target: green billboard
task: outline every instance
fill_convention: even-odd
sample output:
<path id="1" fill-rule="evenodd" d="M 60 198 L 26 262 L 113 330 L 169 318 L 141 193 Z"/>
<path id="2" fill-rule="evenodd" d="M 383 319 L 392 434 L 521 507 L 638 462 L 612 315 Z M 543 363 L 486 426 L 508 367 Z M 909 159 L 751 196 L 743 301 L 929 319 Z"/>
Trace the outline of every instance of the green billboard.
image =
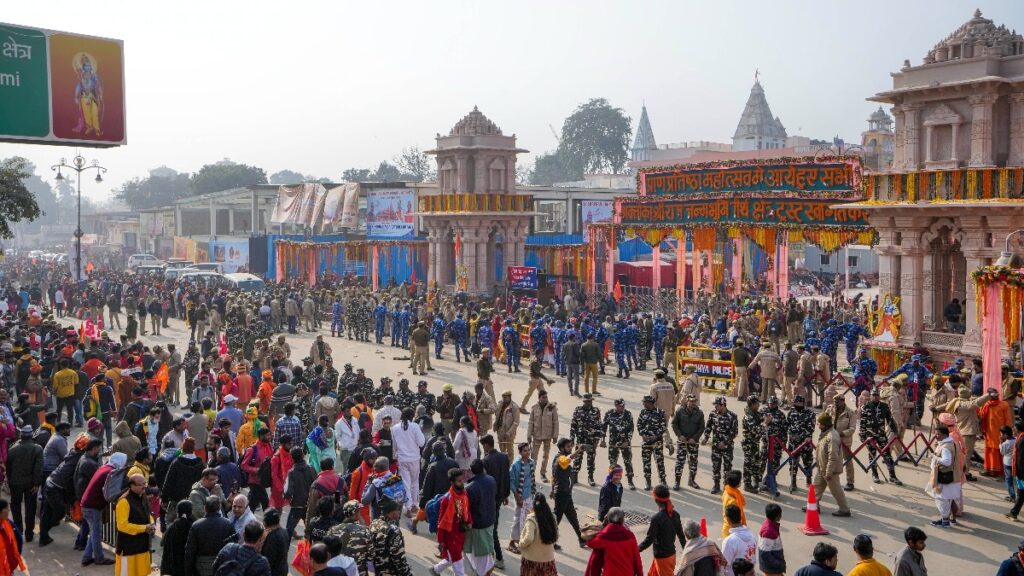
<path id="1" fill-rule="evenodd" d="M 0 135 L 15 137 L 44 138 L 50 134 L 50 112 L 47 41 L 46 35 L 43 31 L 0 24 Z"/>

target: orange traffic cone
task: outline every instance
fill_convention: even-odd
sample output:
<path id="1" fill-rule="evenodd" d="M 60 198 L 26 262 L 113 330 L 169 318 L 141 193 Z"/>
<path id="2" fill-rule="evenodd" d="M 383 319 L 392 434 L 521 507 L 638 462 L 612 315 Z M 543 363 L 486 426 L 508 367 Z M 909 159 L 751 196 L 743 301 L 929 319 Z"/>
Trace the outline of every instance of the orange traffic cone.
<path id="1" fill-rule="evenodd" d="M 809 488 L 808 497 L 806 508 L 805 523 L 799 528 L 805 535 L 828 535 L 830 532 L 821 525 L 819 512 L 814 487 L 812 484 Z"/>
<path id="2" fill-rule="evenodd" d="M 700 523 L 700 531 L 702 536 L 706 538 L 707 536 L 707 524 L 706 517 L 702 517 Z"/>

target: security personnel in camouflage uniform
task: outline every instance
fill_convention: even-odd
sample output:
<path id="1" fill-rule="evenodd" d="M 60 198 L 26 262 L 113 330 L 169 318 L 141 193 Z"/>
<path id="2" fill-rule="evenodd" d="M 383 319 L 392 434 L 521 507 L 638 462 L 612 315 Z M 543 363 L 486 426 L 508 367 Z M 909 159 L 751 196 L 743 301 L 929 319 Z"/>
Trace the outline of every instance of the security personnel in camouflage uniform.
<path id="1" fill-rule="evenodd" d="M 583 394 L 583 405 L 575 408 L 570 425 L 570 436 L 583 451 L 577 453 L 572 462 L 572 470 L 575 484 L 577 481 L 585 452 L 587 458 L 588 481 L 591 487 L 596 486 L 594 475 L 596 452 L 596 448 L 603 436 L 600 410 L 593 406 L 593 398 L 591 393 Z"/>
<path id="2" fill-rule="evenodd" d="M 643 399 L 644 408 L 640 412 L 637 419 L 637 431 L 643 442 L 641 450 L 641 456 L 646 484 L 644 490 L 651 491 L 651 459 L 653 455 L 658 468 L 661 484 L 667 484 L 664 459 L 664 445 L 663 438 L 666 428 L 666 418 L 664 412 L 656 407 L 652 396 L 647 395 Z"/>
<path id="3" fill-rule="evenodd" d="M 790 493 L 796 493 L 797 466 L 802 459 L 802 467 L 808 487 L 812 481 L 810 472 L 813 461 L 814 451 L 809 445 L 805 446 L 797 453 L 792 453 L 796 448 L 812 437 L 815 427 L 815 416 L 813 412 L 805 408 L 805 398 L 801 395 L 795 395 L 794 400 L 794 407 L 788 414 L 786 422 L 788 438 L 787 449 L 790 453 L 789 458 L 791 482 L 790 487 Z"/>
<path id="4" fill-rule="evenodd" d="M 401 576 L 412 576 L 413 572 L 409 566 L 405 548 L 404 536 L 399 526 L 399 520 L 402 504 L 385 496 L 380 504 L 381 516 L 373 520 L 369 528 L 371 539 L 371 555 L 376 575 Z"/>
<path id="5" fill-rule="evenodd" d="M 678 491 L 684 465 L 689 459 L 689 487 L 699 490 L 700 488 L 695 481 L 695 476 L 697 472 L 697 461 L 699 445 L 699 439 L 705 429 L 705 417 L 698 404 L 697 398 L 692 394 L 688 394 L 685 399 L 685 405 L 678 408 L 673 416 L 672 428 L 677 438 L 677 446 L 675 472 L 675 484 L 673 489 Z"/>
<path id="6" fill-rule="evenodd" d="M 701 444 L 707 444 L 710 438 L 712 442 L 711 453 L 713 481 L 714 485 L 711 491 L 712 494 L 719 494 L 721 490 L 720 485 L 722 473 L 732 470 L 732 463 L 735 439 L 739 431 L 739 425 L 737 415 L 726 408 L 726 398 L 718 395 L 713 402 L 714 411 L 708 415 L 707 421 Z"/>
<path id="7" fill-rule="evenodd" d="M 325 366 L 323 373 L 323 377 L 329 385 L 331 390 L 337 390 L 338 382 L 339 384 L 340 375 L 336 368 L 333 365 L 333 360 L 331 356 L 327 356 L 324 358 Z"/>
<path id="8" fill-rule="evenodd" d="M 760 401 L 757 395 L 750 395 L 747 399 L 747 406 L 745 410 L 742 424 L 743 432 L 743 439 L 740 444 L 744 457 L 743 472 L 744 490 L 756 494 L 764 473 L 765 465 L 765 455 L 761 448 L 765 430 L 762 413 L 760 411 Z"/>
<path id="9" fill-rule="evenodd" d="M 328 535 L 334 535 L 339 537 L 342 543 L 342 553 L 355 561 L 359 576 L 366 576 L 368 572 L 368 564 L 371 535 L 367 527 L 361 522 L 360 511 L 362 504 L 356 500 L 348 500 L 342 507 L 342 513 L 345 518 L 343 522 L 332 527 L 328 531 Z M 314 485 L 313 490 L 318 490 Z"/>
<path id="10" fill-rule="evenodd" d="M 779 407 L 779 399 L 774 395 L 769 397 L 767 406 L 762 409 L 762 418 L 765 433 L 762 439 L 762 453 L 767 461 L 771 466 L 767 471 L 760 489 L 765 491 L 769 491 L 768 475 L 774 477 L 778 470 L 788 435 L 786 414 Z"/>
<path id="11" fill-rule="evenodd" d="M 395 394 L 395 406 L 401 410 L 408 408 L 411 408 L 415 410 L 415 394 L 409 387 L 410 383 L 408 379 L 404 378 L 399 380 L 399 388 Z"/>
<path id="12" fill-rule="evenodd" d="M 601 443 L 602 447 L 608 446 L 609 460 L 610 465 L 617 465 L 620 451 L 623 456 L 624 465 L 630 489 L 635 490 L 631 443 L 634 430 L 634 421 L 631 412 L 625 409 L 624 400 L 620 398 L 614 401 L 614 408 L 606 412 L 602 424 L 602 434 L 607 434 L 607 443 L 603 437 Z"/>
<path id="13" fill-rule="evenodd" d="M 414 408 L 423 404 L 426 415 L 432 418 L 437 409 L 437 400 L 436 396 L 428 391 L 428 383 L 424 380 L 419 380 L 418 385 L 417 392 L 413 394 Z"/>
<path id="14" fill-rule="evenodd" d="M 880 483 L 876 463 L 878 449 L 884 446 L 888 441 L 888 436 L 885 429 L 887 423 L 894 434 L 898 434 L 898 428 L 887 403 L 880 402 L 880 390 L 876 387 L 871 392 L 870 400 L 861 407 L 859 437 L 862 442 L 873 439 L 877 446 L 868 445 L 869 457 L 872 463 L 871 470 L 874 483 Z M 882 455 L 889 473 L 889 481 L 899 486 L 903 483 L 895 476 L 895 464 L 888 450 L 885 450 Z"/>

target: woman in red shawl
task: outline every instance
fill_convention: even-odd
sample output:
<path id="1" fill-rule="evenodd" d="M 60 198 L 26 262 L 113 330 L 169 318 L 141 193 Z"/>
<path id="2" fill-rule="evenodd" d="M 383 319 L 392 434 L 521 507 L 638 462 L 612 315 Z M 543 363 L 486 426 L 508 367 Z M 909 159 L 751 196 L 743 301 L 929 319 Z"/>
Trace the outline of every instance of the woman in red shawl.
<path id="1" fill-rule="evenodd" d="M 447 494 L 442 497 L 440 501 L 437 530 L 437 537 L 441 552 L 441 561 L 430 568 L 431 575 L 440 575 L 451 565 L 458 575 L 463 573 L 462 565 L 463 559 L 463 549 L 468 531 L 472 522 L 472 518 L 469 506 L 469 500 L 464 488 L 463 471 L 458 468 L 452 468 L 448 473 L 451 486 Z"/>
<path id="2" fill-rule="evenodd" d="M 592 538 L 587 541 L 587 546 L 593 550 L 588 561 L 584 576 L 600 576 L 604 575 L 627 576 L 643 576 L 643 567 L 638 544 L 635 536 L 631 530 L 624 526 L 624 510 L 619 507 L 612 507 L 606 517 L 606 526 Z"/>

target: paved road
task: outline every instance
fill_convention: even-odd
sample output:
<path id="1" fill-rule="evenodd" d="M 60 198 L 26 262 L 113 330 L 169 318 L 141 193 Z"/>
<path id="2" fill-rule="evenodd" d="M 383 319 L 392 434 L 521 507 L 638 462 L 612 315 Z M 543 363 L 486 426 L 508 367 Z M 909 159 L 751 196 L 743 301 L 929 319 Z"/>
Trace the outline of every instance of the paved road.
<path id="1" fill-rule="evenodd" d="M 857 561 L 852 549 L 853 536 L 863 532 L 875 538 L 876 555 L 888 566 L 902 546 L 902 531 L 909 525 L 921 526 L 929 536 L 926 563 L 934 574 L 994 574 L 999 561 L 1007 557 L 1022 535 L 1020 525 L 1005 520 L 1002 515 L 1008 507 L 1002 482 L 986 479 L 967 485 L 966 515 L 958 527 L 942 530 L 926 524 L 937 516 L 933 502 L 924 492 L 927 458 L 919 470 L 902 463 L 897 471 L 905 486 L 873 485 L 868 474 L 858 471 L 857 490 L 848 495 L 853 513 L 852 518 L 835 519 L 827 513 L 835 509 L 830 497 L 825 497 L 823 523 L 832 533 L 825 537 L 808 537 L 797 530 L 805 518 L 801 510 L 807 496 L 802 480 L 795 496 L 784 492 L 777 502 L 783 507 L 782 538 L 791 572 L 808 561 L 815 542 L 829 541 L 840 549 L 839 570 L 845 574 Z M 393 358 L 407 356 L 404 350 L 328 337 L 337 368 L 348 362 L 365 370 L 377 382 L 381 376 L 390 376 L 396 381 L 404 376 L 415 382 L 418 378 L 409 375 L 408 363 Z M 710 452 L 702 446 L 697 481 L 705 490 L 697 491 L 685 488 L 672 496 L 683 518 L 707 518 L 710 536 L 716 537 L 721 531 L 721 500 L 710 494 Z M 42 550 L 30 543 L 26 556 L 33 574 L 78 574 L 80 553 L 70 550 L 73 539 L 72 527 L 62 527 L 55 535 L 56 543 Z M 612 407 L 613 399 L 621 397 L 636 417 L 651 380 L 651 371 L 635 372 L 625 380 L 603 375 L 599 388 L 603 395 L 594 401 L 603 413 Z M 426 377 L 434 394 L 446 383 L 454 384 L 456 393 L 470 389 L 475 382 L 475 368 L 455 363 L 450 346 L 445 351 L 445 360 L 432 362 L 436 369 Z M 561 528 L 564 551 L 559 554 L 559 573 L 567 576 L 583 574 L 589 552 L 576 547 L 571 528 L 563 521 Z M 405 530 L 407 552 L 415 574 L 426 574 L 436 548 L 424 528 L 417 537 Z M 549 387 L 550 397 L 559 407 L 562 434 L 567 436 L 571 414 L 578 401 L 570 396 L 563 379 Z M 577 486 L 574 496 L 582 522 L 596 514 L 599 487 Z M 493 376 L 495 390 L 513 389 L 513 400 L 520 401 L 527 385 L 525 374 L 507 374 L 503 368 Z M 770 500 L 762 495 L 747 495 L 747 521 L 755 533 L 764 519 L 764 506 Z M 648 494 L 626 491 L 622 503 L 629 510 L 651 515 L 657 510 Z M 174 320 L 160 337 L 145 337 L 146 344 L 174 342 L 183 348 L 189 334 Z M 307 333 L 288 337 L 295 361 L 306 356 L 314 335 Z M 511 508 L 503 508 L 500 523 L 501 544 L 506 545 L 511 523 Z M 607 451 L 599 449 L 596 478 L 600 483 L 607 468 Z M 506 574 L 518 574 L 518 557 L 506 552 Z M 643 486 L 639 450 L 633 451 L 639 488 Z M 737 442 L 733 467 L 742 469 L 742 453 Z M 105 573 L 105 566 L 80 569 L 81 574 Z M 702 410 L 710 411 L 712 395 L 702 395 Z M 743 406 L 731 399 L 729 408 L 741 415 Z M 670 483 L 675 459 L 666 457 Z M 520 424 L 520 440 L 525 440 L 526 417 Z M 635 527 L 638 539 L 644 538 L 646 527 Z M 788 486 L 787 470 L 778 475 L 783 485 Z M 652 557 L 649 549 L 644 555 L 645 570 Z"/>

